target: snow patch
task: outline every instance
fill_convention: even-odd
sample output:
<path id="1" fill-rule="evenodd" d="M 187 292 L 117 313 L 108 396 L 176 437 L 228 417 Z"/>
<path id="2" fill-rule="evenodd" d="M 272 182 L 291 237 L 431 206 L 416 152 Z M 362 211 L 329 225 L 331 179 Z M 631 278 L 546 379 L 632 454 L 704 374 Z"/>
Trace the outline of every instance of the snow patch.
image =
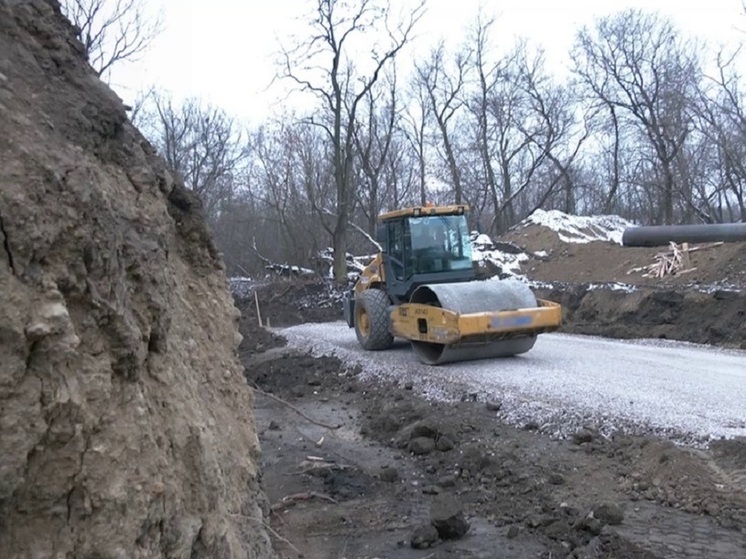
<path id="1" fill-rule="evenodd" d="M 346 253 L 347 278 L 349 283 L 354 283 L 365 268 L 369 262 L 371 262 L 376 255 L 371 255 L 355 256 L 349 253 Z M 317 267 L 322 270 L 325 278 L 334 279 L 333 272 L 333 260 L 334 252 L 332 246 L 320 251 L 319 251 L 313 259 Z"/>
<path id="2" fill-rule="evenodd" d="M 627 293 L 631 293 L 637 291 L 637 287 L 619 282 L 614 282 L 608 283 L 592 283 L 587 285 L 587 290 L 598 290 L 621 291 Z"/>
<path id="3" fill-rule="evenodd" d="M 587 243 L 593 241 L 607 241 L 622 245 L 623 230 L 636 225 L 616 215 L 584 216 L 576 216 L 567 214 L 557 210 L 546 211 L 539 209 L 518 224 L 518 228 L 534 224 L 546 227 L 558 233 L 561 240 L 570 243 Z"/>
<path id="4" fill-rule="evenodd" d="M 587 243 L 593 241 L 603 241 L 621 244 L 624 230 L 635 225 L 617 215 L 585 216 L 574 216 L 555 210 L 538 210 L 518 224 L 516 228 L 538 225 L 556 232 L 563 242 L 574 243 Z M 498 270 L 499 279 L 513 278 L 526 282 L 527 280 L 521 273 L 521 264 L 532 258 L 544 259 L 550 254 L 545 250 L 528 253 L 513 243 L 491 241 L 488 235 L 471 232 L 472 248 L 472 259 L 485 267 Z M 592 285 L 591 289 L 601 288 L 630 291 L 634 290 L 631 286 L 619 285 Z"/>
<path id="5" fill-rule="evenodd" d="M 525 281 L 525 278 L 521 274 L 521 263 L 529 260 L 529 255 L 519 247 L 511 243 L 495 243 L 485 234 L 480 234 L 476 232 L 471 232 L 472 254 L 472 260 L 478 263 L 487 264 L 493 268 L 499 270 L 498 275 L 500 279 L 513 278 Z"/>
<path id="6" fill-rule="evenodd" d="M 230 293 L 236 298 L 241 299 L 245 299 L 252 295 L 256 285 L 256 281 L 249 277 L 232 277 L 228 279 Z"/>

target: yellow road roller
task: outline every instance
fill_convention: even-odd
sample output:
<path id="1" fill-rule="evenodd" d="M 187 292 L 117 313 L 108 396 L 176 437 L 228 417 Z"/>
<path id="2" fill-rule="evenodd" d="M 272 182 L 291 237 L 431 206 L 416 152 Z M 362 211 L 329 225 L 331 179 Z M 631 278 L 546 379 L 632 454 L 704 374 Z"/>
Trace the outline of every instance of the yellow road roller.
<path id="1" fill-rule="evenodd" d="M 396 336 L 409 340 L 417 357 L 426 364 L 435 365 L 456 361 L 511 356 L 527 352 L 533 347 L 538 334 L 556 330 L 562 321 L 560 304 L 536 298 L 528 286 L 516 280 L 477 280 L 472 257 L 466 205 L 412 207 L 379 215 L 376 236 L 381 250 L 361 274 L 354 286 L 345 296 L 343 304 L 345 320 L 355 330 L 358 341 L 364 350 L 384 350 L 391 347 Z"/>

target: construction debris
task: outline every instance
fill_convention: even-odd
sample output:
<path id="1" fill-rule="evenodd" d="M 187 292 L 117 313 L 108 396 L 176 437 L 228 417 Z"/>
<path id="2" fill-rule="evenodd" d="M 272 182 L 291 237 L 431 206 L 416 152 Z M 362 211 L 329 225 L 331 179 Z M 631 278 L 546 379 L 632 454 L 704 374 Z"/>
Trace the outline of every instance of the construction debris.
<path id="1" fill-rule="evenodd" d="M 327 495 L 318 492 L 308 491 L 285 496 L 277 503 L 271 505 L 271 511 L 275 513 L 296 505 L 299 501 L 305 501 L 316 498 L 322 500 L 336 504 L 338 501 Z"/>
<path id="2" fill-rule="evenodd" d="M 681 275 L 695 271 L 697 267 L 692 267 L 690 257 L 690 253 L 715 247 L 722 245 L 722 242 L 717 242 L 691 246 L 687 243 L 679 245 L 674 242 L 669 242 L 669 251 L 655 254 L 655 262 L 649 265 L 630 269 L 627 274 L 643 272 L 642 276 L 646 277 L 661 278 L 668 275 Z"/>

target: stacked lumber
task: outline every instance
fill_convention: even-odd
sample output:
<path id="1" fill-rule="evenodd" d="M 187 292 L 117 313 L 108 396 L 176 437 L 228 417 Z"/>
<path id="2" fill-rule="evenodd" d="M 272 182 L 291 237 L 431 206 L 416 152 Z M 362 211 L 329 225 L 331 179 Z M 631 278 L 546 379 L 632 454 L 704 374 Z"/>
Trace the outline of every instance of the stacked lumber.
<path id="1" fill-rule="evenodd" d="M 690 246 L 688 242 L 680 245 L 674 242 L 669 242 L 669 251 L 657 253 L 654 257 L 655 262 L 645 266 L 629 269 L 628 274 L 643 272 L 641 277 L 656 278 L 662 278 L 669 275 L 681 275 L 695 271 L 697 267 L 692 267 L 690 257 L 690 253 L 711 248 L 722 245 L 722 242 L 716 242 Z"/>

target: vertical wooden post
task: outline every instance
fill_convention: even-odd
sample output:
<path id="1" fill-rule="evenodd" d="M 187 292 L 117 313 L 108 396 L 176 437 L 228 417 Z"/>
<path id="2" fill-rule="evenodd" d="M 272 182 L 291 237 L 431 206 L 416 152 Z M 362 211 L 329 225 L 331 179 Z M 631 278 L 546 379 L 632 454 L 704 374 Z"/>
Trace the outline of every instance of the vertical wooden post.
<path id="1" fill-rule="evenodd" d="M 685 242 L 682 246 L 682 265 L 683 269 L 687 269 L 691 268 L 691 264 L 689 252 L 689 243 Z"/>
<path id="2" fill-rule="evenodd" d="M 255 290 L 254 292 L 256 309 L 258 322 L 259 326 L 263 326 L 263 322 L 261 316 L 259 304 L 257 291 Z"/>

